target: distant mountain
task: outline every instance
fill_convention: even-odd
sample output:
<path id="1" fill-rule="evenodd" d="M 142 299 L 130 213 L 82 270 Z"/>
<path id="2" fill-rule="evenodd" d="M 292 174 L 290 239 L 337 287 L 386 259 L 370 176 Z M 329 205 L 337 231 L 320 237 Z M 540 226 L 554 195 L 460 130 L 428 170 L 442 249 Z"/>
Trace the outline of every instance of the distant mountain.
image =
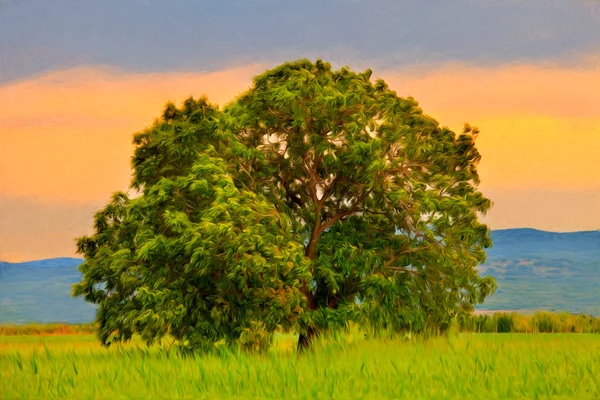
<path id="1" fill-rule="evenodd" d="M 0 262 L 0 323 L 15 322 L 19 323 L 34 322 L 59 322 L 80 323 L 93 321 L 95 314 L 95 306 L 86 302 L 81 298 L 74 299 L 70 296 L 72 284 L 80 281 L 81 277 L 78 267 L 84 260 L 75 258 L 56 258 L 50 259 L 17 263 Z"/>
<path id="2" fill-rule="evenodd" d="M 510 229 L 492 231 L 493 248 L 488 250 L 486 263 L 479 268 L 481 274 L 494 276 L 498 284 L 498 291 L 486 300 L 485 304 L 477 308 L 492 310 L 551 310 L 600 315 L 600 231 L 560 233 L 548 232 L 531 229 Z"/>
<path id="3" fill-rule="evenodd" d="M 492 232 L 492 238 L 494 245 L 488 252 L 488 257 L 517 257 L 528 256 L 541 257 L 550 256 L 555 259 L 558 255 L 574 259 L 592 259 L 597 260 L 600 256 L 600 230 L 596 231 L 588 231 L 561 233 L 543 231 L 527 228 L 517 229 L 497 230 Z"/>
<path id="4" fill-rule="evenodd" d="M 481 274 L 494 276 L 498 283 L 498 291 L 486 300 L 485 304 L 477 308 L 481 310 L 551 310 L 600 315 L 600 231 L 557 233 L 526 229 L 510 229 L 492 231 L 493 248 L 489 249 L 487 261 L 479 269 Z M 70 297 L 72 284 L 80 280 L 79 266 L 83 260 L 76 258 L 56 258 L 22 263 L 0 262 L 0 323 L 17 322 L 65 322 L 74 323 L 89 322 L 94 319 L 95 307 L 80 298 L 74 299 Z"/>

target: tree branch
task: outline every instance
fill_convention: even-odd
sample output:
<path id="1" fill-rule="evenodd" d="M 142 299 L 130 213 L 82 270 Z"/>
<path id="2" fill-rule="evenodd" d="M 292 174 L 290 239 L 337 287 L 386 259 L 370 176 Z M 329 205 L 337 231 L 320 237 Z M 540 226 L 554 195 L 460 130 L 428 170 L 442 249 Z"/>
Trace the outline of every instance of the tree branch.
<path id="1" fill-rule="evenodd" d="M 241 168 L 246 174 L 250 179 L 253 188 L 256 188 L 256 185 L 254 180 L 252 176 L 244 166 L 243 163 L 240 162 L 239 165 Z"/>
<path id="2" fill-rule="evenodd" d="M 387 261 L 385 265 L 385 268 L 390 269 L 396 269 L 400 268 L 400 270 L 404 270 L 402 268 L 398 267 L 392 267 L 391 264 L 397 260 L 400 256 L 407 254 L 414 253 L 420 251 L 425 250 L 429 248 L 429 245 L 425 246 L 409 249 L 398 253 Z"/>
<path id="3" fill-rule="evenodd" d="M 325 223 L 321 225 L 319 234 L 323 232 L 330 227 L 335 223 L 345 217 L 360 211 L 360 206 L 361 204 L 370 192 L 365 191 L 361 197 L 356 201 L 352 209 L 340 212 L 336 214 L 329 220 Z"/>

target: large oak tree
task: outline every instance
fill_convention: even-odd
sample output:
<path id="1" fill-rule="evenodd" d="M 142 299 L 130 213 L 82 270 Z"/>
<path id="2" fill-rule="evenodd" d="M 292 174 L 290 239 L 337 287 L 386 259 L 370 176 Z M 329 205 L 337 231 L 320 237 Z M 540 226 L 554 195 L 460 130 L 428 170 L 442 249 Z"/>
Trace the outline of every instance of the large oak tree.
<path id="1" fill-rule="evenodd" d="M 272 332 L 277 324 L 286 324 L 300 331 L 299 348 L 306 347 L 318 330 L 343 326 L 351 319 L 377 327 L 418 330 L 428 327 L 445 328 L 452 317 L 469 312 L 496 288 L 493 280 L 479 277 L 476 266 L 485 260 L 485 249 L 491 245 L 488 227 L 477 220 L 491 205 L 478 189 L 479 179 L 476 167 L 481 157 L 474 144 L 478 131 L 466 125 L 462 133 L 454 133 L 423 113 L 414 99 L 398 97 L 382 80 L 372 81 L 370 70 L 357 74 L 346 68 L 335 70 L 327 63 L 302 60 L 281 65 L 255 78 L 253 86 L 221 111 L 202 100 L 188 99 L 180 109 L 168 104 L 160 121 L 136 137 L 133 186 L 143 194 L 132 200 L 120 194 L 96 217 L 96 235 L 79 239 L 79 250 L 85 257 L 83 282 L 76 287 L 76 292 L 101 305 L 98 314 L 103 340 L 116 333 L 117 340 L 139 330 L 149 340 L 168 333 L 181 340 L 207 343 L 224 338 L 235 340 L 245 331 L 256 329 Z"/>

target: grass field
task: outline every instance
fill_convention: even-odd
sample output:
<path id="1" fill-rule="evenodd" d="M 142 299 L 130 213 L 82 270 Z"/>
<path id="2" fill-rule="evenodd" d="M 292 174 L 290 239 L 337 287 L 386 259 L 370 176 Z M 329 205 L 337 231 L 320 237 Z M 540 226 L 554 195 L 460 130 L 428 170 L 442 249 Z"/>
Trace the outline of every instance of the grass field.
<path id="1" fill-rule="evenodd" d="M 147 348 L 136 343 L 104 349 L 100 347 L 93 335 L 0 336 L 0 399 L 93 398 L 109 399 L 130 398 L 192 398 L 207 399 L 230 398 L 250 399 L 255 398 L 334 398 L 339 399 L 362 398 L 451 398 L 474 399 L 509 398 L 559 398 L 600 399 L 600 334 L 483 334 L 453 333 L 447 338 L 439 337 L 431 339 L 364 339 L 357 334 L 326 338 L 317 343 L 312 351 L 300 356 L 293 351 L 295 339 L 292 335 L 277 335 L 271 352 L 261 355 L 233 352 L 189 358 L 159 347 Z"/>

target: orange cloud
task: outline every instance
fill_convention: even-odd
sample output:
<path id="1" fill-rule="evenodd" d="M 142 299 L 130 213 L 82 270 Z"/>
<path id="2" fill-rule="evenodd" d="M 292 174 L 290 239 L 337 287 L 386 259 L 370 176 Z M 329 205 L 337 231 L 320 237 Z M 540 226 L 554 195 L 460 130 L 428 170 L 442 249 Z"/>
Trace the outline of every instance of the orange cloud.
<path id="1" fill-rule="evenodd" d="M 166 101 L 181 102 L 191 95 L 197 97 L 206 94 L 211 102 L 224 104 L 249 87 L 252 76 L 265 69 L 257 66 L 248 67 L 213 73 L 197 73 L 134 74 L 113 69 L 79 68 L 55 72 L 0 87 L 0 161 L 0 192 L 7 196 L 31 196 L 53 201 L 88 201 L 108 198 L 112 192 L 127 189 L 130 177 L 130 158 L 132 154 L 132 135 L 152 123 L 160 114 Z"/>
<path id="2" fill-rule="evenodd" d="M 0 192 L 9 196 L 29 196 L 58 201 L 87 201 L 107 198 L 113 191 L 127 189 L 130 177 L 129 159 L 132 153 L 131 135 L 149 125 L 158 115 L 167 101 L 180 102 L 189 96 L 207 94 L 210 100 L 223 105 L 250 86 L 252 76 L 265 69 L 256 65 L 216 73 L 184 73 L 138 74 L 114 69 L 80 68 L 54 72 L 0 87 L 0 172 Z M 382 71 L 381 75 L 400 96 L 412 95 L 420 102 L 424 110 L 457 131 L 466 120 L 480 128 L 479 147 L 484 157 L 480 168 L 484 188 L 600 188 L 600 158 L 595 154 L 600 145 L 600 104 L 595 97 L 600 91 L 600 69 L 568 69 L 525 66 L 505 66 L 494 69 L 448 65 L 433 71 Z"/>
<path id="3" fill-rule="evenodd" d="M 494 68 L 488 67 L 476 67 L 457 64 L 448 64 L 436 70 L 426 70 L 422 72 L 411 68 L 403 71 L 383 71 L 381 75 L 400 96 L 411 95 L 424 104 L 426 112 L 432 107 L 436 112 L 442 112 L 445 119 L 465 118 L 464 112 L 468 112 L 477 117 L 520 116 L 544 115 L 562 118 L 572 118 L 596 116 L 600 110 L 600 104 L 597 100 L 597 93 L 600 88 L 600 63 L 595 63 L 596 67 L 578 68 L 562 68 L 549 66 L 517 65 L 502 65 Z"/>

